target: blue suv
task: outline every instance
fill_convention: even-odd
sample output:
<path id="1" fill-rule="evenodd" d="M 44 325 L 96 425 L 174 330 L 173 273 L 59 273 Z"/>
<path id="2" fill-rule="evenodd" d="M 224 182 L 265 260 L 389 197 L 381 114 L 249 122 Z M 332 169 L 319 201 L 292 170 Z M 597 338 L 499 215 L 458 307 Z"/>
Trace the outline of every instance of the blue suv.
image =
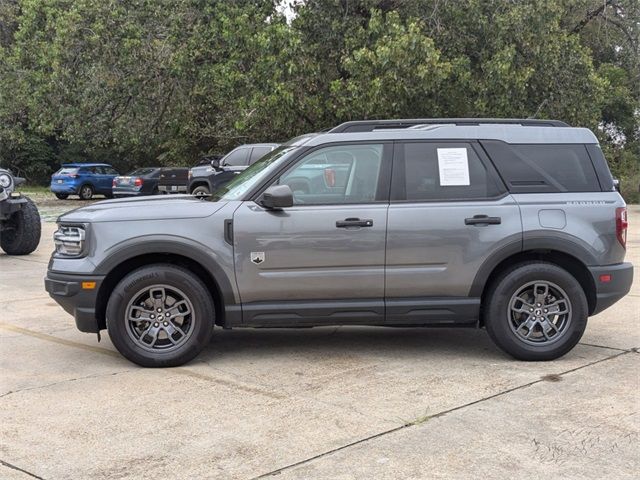
<path id="1" fill-rule="evenodd" d="M 110 165 L 94 163 L 70 163 L 63 165 L 59 171 L 52 175 L 50 189 L 55 194 L 58 199 L 65 199 L 70 195 L 77 195 L 83 200 L 88 200 L 92 198 L 94 194 L 101 194 L 108 198 L 112 198 L 112 183 L 114 178 L 120 174 Z"/>

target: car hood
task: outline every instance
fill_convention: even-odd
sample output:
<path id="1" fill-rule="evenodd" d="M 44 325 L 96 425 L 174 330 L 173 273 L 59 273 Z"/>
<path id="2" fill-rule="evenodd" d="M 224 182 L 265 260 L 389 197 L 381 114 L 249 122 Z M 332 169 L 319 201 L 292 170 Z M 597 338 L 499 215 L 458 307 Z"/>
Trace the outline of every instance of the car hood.
<path id="1" fill-rule="evenodd" d="M 190 195 L 160 195 L 158 196 L 118 199 L 102 201 L 67 212 L 59 217 L 57 221 L 66 223 L 109 222 L 198 218 L 208 217 L 223 207 L 226 202 L 214 202 L 199 199 Z"/>

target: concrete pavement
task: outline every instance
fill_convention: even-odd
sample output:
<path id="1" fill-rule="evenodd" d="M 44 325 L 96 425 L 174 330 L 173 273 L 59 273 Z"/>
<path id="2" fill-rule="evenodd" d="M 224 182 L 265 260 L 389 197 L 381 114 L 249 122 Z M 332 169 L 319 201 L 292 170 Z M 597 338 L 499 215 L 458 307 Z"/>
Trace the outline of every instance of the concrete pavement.
<path id="1" fill-rule="evenodd" d="M 484 331 L 449 329 L 321 328 L 306 330 L 217 330 L 211 345 L 195 361 L 184 367 L 161 370 L 141 369 L 118 355 L 104 331 L 102 342 L 76 330 L 72 319 L 45 294 L 42 280 L 52 245 L 53 224 L 45 223 L 41 247 L 30 257 L 0 257 L 0 478 L 252 478 L 276 475 L 280 478 L 583 478 L 632 478 L 640 469 L 640 386 L 638 350 L 640 343 L 640 269 L 636 268 L 636 281 L 629 296 L 612 308 L 591 319 L 581 343 L 569 354 L 555 362 L 531 363 L 513 361 L 495 348 Z M 628 258 L 640 267 L 640 207 L 631 207 Z"/>

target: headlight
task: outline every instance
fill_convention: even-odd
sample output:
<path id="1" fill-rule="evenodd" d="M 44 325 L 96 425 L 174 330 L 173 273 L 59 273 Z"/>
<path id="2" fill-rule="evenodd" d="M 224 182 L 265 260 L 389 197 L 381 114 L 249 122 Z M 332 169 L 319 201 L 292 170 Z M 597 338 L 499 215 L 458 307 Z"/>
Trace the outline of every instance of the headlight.
<path id="1" fill-rule="evenodd" d="M 66 226 L 60 225 L 58 229 L 54 234 L 54 242 L 56 251 L 59 255 L 76 257 L 79 256 L 83 253 L 85 240 L 85 231 L 84 227 L 78 226 Z"/>
<path id="2" fill-rule="evenodd" d="M 11 176 L 9 174 L 5 173 L 0 173 L 0 184 L 3 188 L 7 188 L 11 186 L 12 182 Z"/>

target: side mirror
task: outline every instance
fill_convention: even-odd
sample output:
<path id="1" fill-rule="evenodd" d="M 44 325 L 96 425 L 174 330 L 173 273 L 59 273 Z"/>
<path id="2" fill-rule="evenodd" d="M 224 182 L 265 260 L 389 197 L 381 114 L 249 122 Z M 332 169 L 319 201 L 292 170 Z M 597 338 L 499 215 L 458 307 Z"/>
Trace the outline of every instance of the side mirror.
<path id="1" fill-rule="evenodd" d="M 212 159 L 210 163 L 212 168 L 216 170 L 221 170 L 220 161 L 219 159 Z"/>
<path id="2" fill-rule="evenodd" d="M 261 205 L 266 208 L 271 209 L 280 209 L 293 206 L 293 193 L 291 189 L 288 185 L 274 185 L 265 190 L 262 196 Z"/>

